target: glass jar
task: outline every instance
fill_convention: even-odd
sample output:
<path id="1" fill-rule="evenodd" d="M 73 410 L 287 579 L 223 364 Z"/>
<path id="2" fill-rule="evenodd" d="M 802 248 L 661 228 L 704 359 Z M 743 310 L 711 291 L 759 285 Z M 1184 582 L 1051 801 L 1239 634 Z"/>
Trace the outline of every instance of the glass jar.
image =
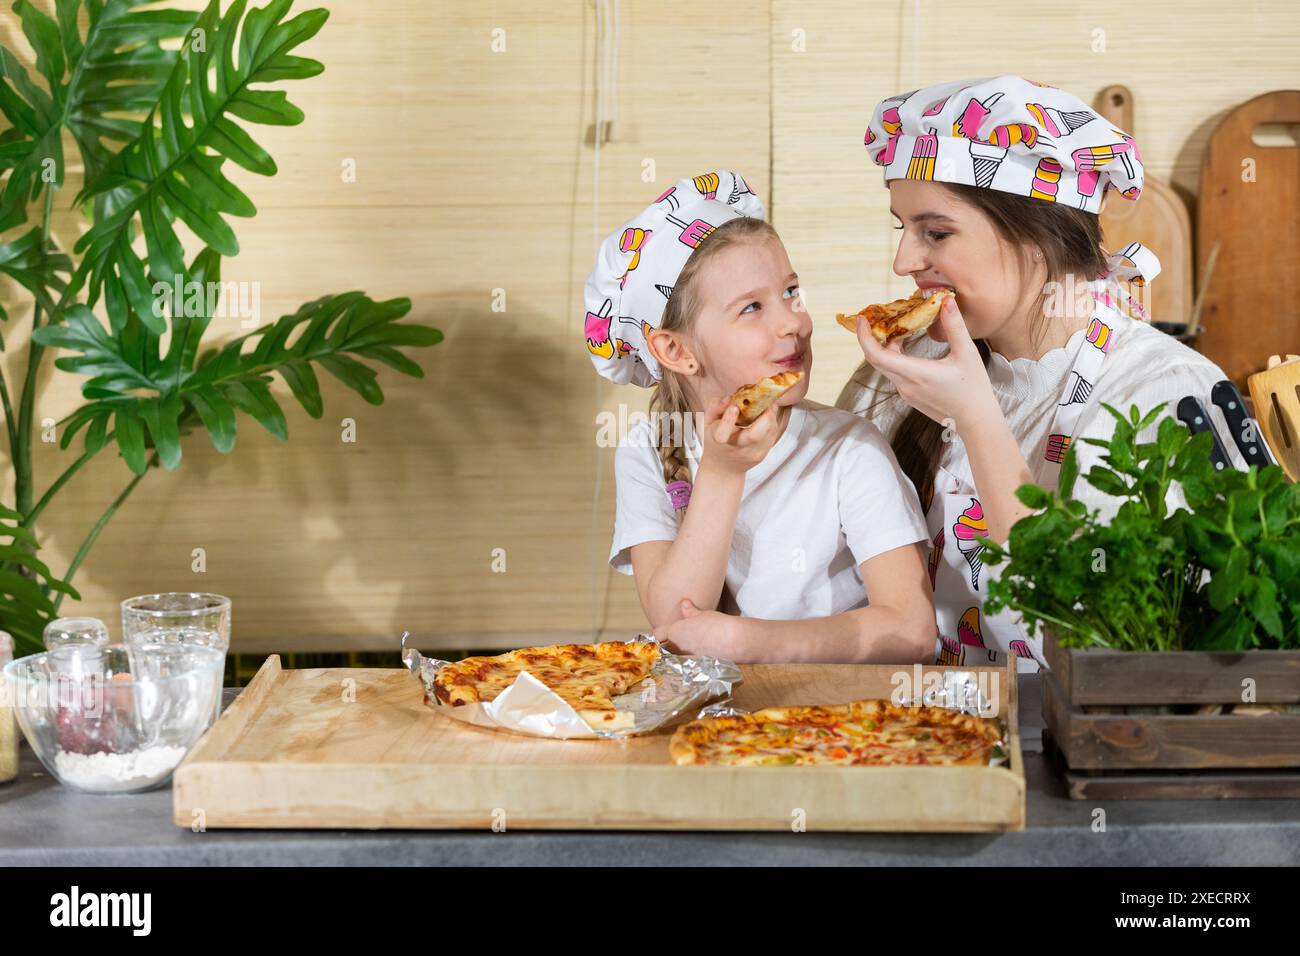
<path id="1" fill-rule="evenodd" d="M 91 617 L 70 617 L 55 619 L 46 625 L 43 634 L 43 641 L 47 650 L 56 650 L 62 647 L 87 645 L 103 647 L 108 645 L 110 637 L 107 627 L 101 620 Z"/>

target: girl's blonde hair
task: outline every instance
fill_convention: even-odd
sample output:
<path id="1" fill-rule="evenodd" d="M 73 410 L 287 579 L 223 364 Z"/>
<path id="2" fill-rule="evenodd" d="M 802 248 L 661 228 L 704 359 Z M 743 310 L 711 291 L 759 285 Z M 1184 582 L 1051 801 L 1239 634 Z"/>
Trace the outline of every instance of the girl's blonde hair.
<path id="1" fill-rule="evenodd" d="M 775 229 L 765 220 L 742 215 L 719 226 L 691 253 L 672 288 L 659 329 L 689 335 L 693 333 L 702 301 L 700 276 L 707 264 L 724 250 L 738 245 L 780 239 Z M 663 367 L 660 381 L 654 388 L 649 405 L 651 420 L 655 425 L 652 432 L 662 467 L 665 487 L 673 481 L 692 482 L 685 450 L 685 421 L 695 422 L 685 376 Z M 724 582 L 719 609 L 727 604 L 736 605 Z M 686 505 L 676 509 L 676 519 L 679 528 L 688 509 Z M 681 423 L 679 427 L 667 423 Z"/>

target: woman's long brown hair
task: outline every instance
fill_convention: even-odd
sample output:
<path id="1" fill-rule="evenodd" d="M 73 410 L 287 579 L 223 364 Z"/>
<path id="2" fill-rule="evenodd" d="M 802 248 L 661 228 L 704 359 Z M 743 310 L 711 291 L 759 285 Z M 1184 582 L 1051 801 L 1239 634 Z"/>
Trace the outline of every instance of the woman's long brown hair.
<path id="1" fill-rule="evenodd" d="M 1040 341 L 1046 330 L 1044 307 L 1050 294 L 1050 282 L 1064 283 L 1070 275 L 1078 282 L 1090 282 L 1107 267 L 1098 215 L 1060 204 L 966 184 L 942 182 L 938 184 L 986 216 L 1001 239 L 1016 250 L 1023 273 L 1035 251 L 1041 251 L 1047 272 L 1043 290 L 1024 314 L 1034 342 Z M 933 497 L 935 477 L 942 453 L 944 426 L 916 409 L 910 409 L 897 425 L 890 442 L 900 466 L 915 487 L 927 512 Z M 986 341 L 979 339 L 976 343 L 986 367 L 991 353 Z M 865 362 L 859 373 L 869 368 Z"/>

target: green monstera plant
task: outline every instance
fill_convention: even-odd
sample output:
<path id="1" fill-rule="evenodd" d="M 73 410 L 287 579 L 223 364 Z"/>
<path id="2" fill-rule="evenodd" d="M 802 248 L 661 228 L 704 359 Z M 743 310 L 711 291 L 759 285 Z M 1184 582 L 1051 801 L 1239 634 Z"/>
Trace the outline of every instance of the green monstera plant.
<path id="1" fill-rule="evenodd" d="M 151 467 L 178 468 L 184 436 L 202 428 L 218 452 L 229 453 L 235 444 L 237 412 L 249 415 L 278 438 L 287 438 L 287 419 L 269 387 L 277 373 L 310 416 L 323 415 L 318 366 L 375 405 L 384 401 L 371 360 L 419 378 L 423 370 L 399 348 L 431 346 L 443 338 L 435 328 L 397 321 L 411 309 L 408 298 L 376 301 L 357 291 L 321 296 L 288 315 L 217 346 L 202 341 L 219 301 L 221 260 L 240 251 L 229 218 L 254 216 L 254 203 L 227 177 L 227 162 L 261 176 L 275 176 L 277 165 L 249 131 L 253 125 L 298 125 L 304 114 L 271 84 L 314 77 L 324 65 L 291 52 L 320 31 L 329 14 L 318 8 L 287 18 L 292 0 L 275 0 L 256 10 L 236 0 L 222 13 L 216 0 L 200 11 L 147 8 L 143 0 L 55 0 L 53 17 L 24 0 L 11 5 L 34 56 L 35 80 L 18 55 L 0 44 L 0 110 L 9 126 L 0 133 L 0 272 L 31 295 L 34 311 L 25 375 L 13 394 L 0 369 L 0 391 L 15 482 L 14 507 L 0 506 L 0 627 L 13 635 L 19 654 L 40 650 L 42 629 L 67 595 L 80 599 L 70 581 L 108 521 Z M 74 474 L 109 446 L 115 446 L 133 477 L 91 528 L 62 577 L 40 560 L 36 521 Z M 84 403 L 55 426 L 62 450 L 83 433 L 83 451 L 37 496 L 32 455 L 38 373 L 49 349 L 65 349 L 54 366 L 83 376 Z M 69 252 L 50 235 L 55 195 L 65 184 L 64 132 L 75 145 L 84 172 L 82 189 L 70 202 L 90 223 Z M 188 262 L 174 224 L 180 221 L 203 246 Z"/>

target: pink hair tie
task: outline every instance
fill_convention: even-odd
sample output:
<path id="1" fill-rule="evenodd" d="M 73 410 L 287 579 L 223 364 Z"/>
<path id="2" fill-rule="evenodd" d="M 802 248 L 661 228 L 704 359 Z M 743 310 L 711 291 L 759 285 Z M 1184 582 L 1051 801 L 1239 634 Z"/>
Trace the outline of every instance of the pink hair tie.
<path id="1" fill-rule="evenodd" d="M 691 484 L 683 480 L 677 480 L 667 484 L 666 489 L 675 510 L 686 508 L 690 498 Z"/>

